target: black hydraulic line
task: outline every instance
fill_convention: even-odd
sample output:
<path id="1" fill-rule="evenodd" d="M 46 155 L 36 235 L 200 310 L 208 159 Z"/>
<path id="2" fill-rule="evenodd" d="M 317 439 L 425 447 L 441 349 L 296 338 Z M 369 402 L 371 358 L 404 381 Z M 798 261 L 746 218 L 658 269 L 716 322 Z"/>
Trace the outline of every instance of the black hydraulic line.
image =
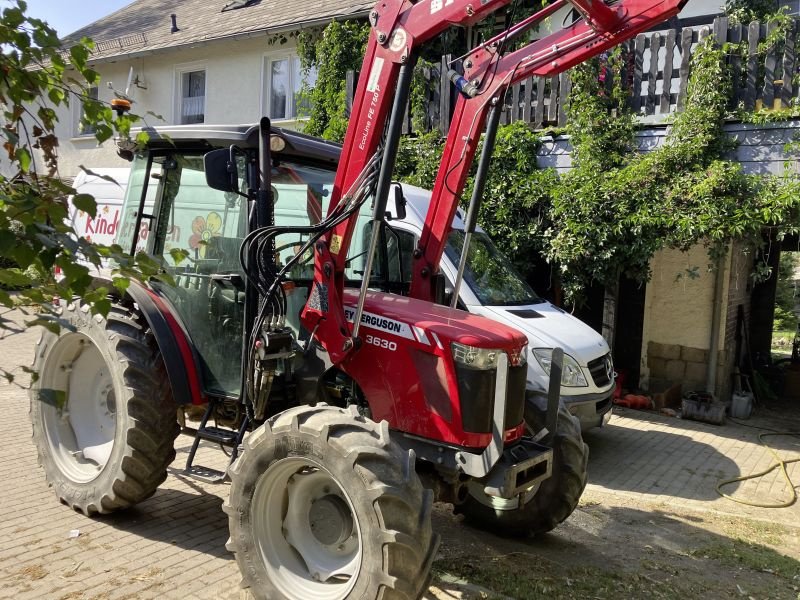
<path id="1" fill-rule="evenodd" d="M 249 220 L 250 231 L 274 225 L 274 210 L 271 197 L 271 165 L 270 142 L 271 124 L 269 118 L 265 117 L 260 120 L 259 127 L 259 150 L 257 174 L 258 184 L 255 203 L 255 218 Z M 248 382 L 251 375 L 251 355 L 255 350 L 254 346 L 256 339 L 257 332 L 252 330 L 258 313 L 259 293 L 256 287 L 249 278 L 245 278 L 245 299 L 242 342 L 240 402 L 244 402 L 249 419 L 253 418 L 253 410 L 252 401 L 248 396 Z M 257 250 L 251 243 L 247 250 L 247 269 L 252 269 L 258 262 Z M 274 248 L 274 241 L 270 240 L 271 248 Z M 271 256 L 274 262 L 274 251 Z"/>
<path id="2" fill-rule="evenodd" d="M 269 117 L 264 117 L 260 120 L 259 127 L 259 148 L 258 171 L 258 186 L 256 198 L 257 206 L 257 224 L 259 228 L 274 225 L 274 211 L 272 206 L 271 189 L 271 157 L 270 146 L 271 124 Z"/>
<path id="3" fill-rule="evenodd" d="M 487 127 L 481 154 L 477 168 L 472 195 L 468 209 L 465 226 L 465 231 L 471 233 L 475 231 L 479 211 L 488 177 L 488 172 L 499 126 L 500 119 L 502 111 L 499 106 L 499 101 L 492 105 L 488 118 Z"/>

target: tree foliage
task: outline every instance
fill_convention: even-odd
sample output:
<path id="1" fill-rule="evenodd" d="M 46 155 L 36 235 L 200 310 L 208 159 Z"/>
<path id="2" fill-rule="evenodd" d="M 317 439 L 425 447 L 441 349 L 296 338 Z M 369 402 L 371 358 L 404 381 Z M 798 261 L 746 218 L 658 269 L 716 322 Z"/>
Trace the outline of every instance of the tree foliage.
<path id="1" fill-rule="evenodd" d="M 0 187 L 0 305 L 11 308 L 20 304 L 34 304 L 42 307 L 34 322 L 56 330 L 59 322 L 51 312 L 50 304 L 54 297 L 69 298 L 80 297 L 97 312 L 106 313 L 110 307 L 108 287 L 96 285 L 87 265 L 100 266 L 102 259 L 114 259 L 118 262 L 112 279 L 117 293 L 125 292 L 131 277 L 139 278 L 158 273 L 158 265 L 142 255 L 134 259 L 124 255 L 120 248 L 94 245 L 76 235 L 68 220 L 67 198 L 77 192 L 62 179 L 58 166 L 58 140 L 55 133 L 59 108 L 82 102 L 83 122 L 92 126 L 98 143 L 106 141 L 116 134 L 127 136 L 137 116 L 116 116 L 108 105 L 88 97 L 87 88 L 97 84 L 100 76 L 88 66 L 93 43 L 86 38 L 65 51 L 61 46 L 56 32 L 43 21 L 26 15 L 27 4 L 19 0 L 0 13 L 0 44 L 4 45 L 0 59 L 0 99 L 4 120 L 2 133 L 5 156 Z M 96 213 L 96 202 L 90 195 L 73 196 L 73 205 L 92 216 Z M 0 370 L 0 374 L 12 380 L 14 375 Z M 57 280 L 54 274 L 57 266 L 62 276 Z M 0 329 L 5 327 L 5 321 L 0 318 Z"/>
<path id="2" fill-rule="evenodd" d="M 357 71 L 361 65 L 369 32 L 369 24 L 363 21 L 333 21 L 323 29 L 321 33 L 316 30 L 308 30 L 298 35 L 297 42 L 302 69 L 307 73 L 312 66 L 317 69 L 317 78 L 314 88 L 304 90 L 313 107 L 304 128 L 304 133 L 336 141 L 342 141 L 346 132 L 348 120 L 345 112 L 346 74 L 348 70 Z"/>

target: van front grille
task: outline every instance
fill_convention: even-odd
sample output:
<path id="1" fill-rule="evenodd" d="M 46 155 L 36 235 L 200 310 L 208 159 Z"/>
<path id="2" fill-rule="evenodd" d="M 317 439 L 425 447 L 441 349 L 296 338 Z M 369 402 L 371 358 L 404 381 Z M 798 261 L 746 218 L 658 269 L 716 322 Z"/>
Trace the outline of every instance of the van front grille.
<path id="1" fill-rule="evenodd" d="M 597 387 L 603 387 L 609 384 L 612 380 L 614 371 L 613 370 L 613 362 L 610 352 L 608 354 L 593 360 L 588 363 L 588 367 L 593 379 L 594 383 Z"/>

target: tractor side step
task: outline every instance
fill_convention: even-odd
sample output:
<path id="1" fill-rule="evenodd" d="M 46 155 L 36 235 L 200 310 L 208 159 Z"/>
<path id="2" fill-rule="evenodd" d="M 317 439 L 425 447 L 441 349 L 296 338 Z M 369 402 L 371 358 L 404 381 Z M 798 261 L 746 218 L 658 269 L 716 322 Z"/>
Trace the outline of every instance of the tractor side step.
<path id="1" fill-rule="evenodd" d="M 222 483 L 226 478 L 228 473 L 219 470 L 197 465 L 191 465 L 185 472 L 186 475 L 204 482 L 211 483 Z"/>
<path id="2" fill-rule="evenodd" d="M 204 427 L 201 426 L 197 431 L 195 435 L 200 439 L 232 447 L 237 445 L 238 432 L 237 431 L 208 426 Z"/>
<path id="3" fill-rule="evenodd" d="M 209 420 L 213 413 L 217 401 L 212 398 L 198 428 L 194 432 L 194 440 L 188 456 L 184 471 L 185 475 L 210 483 L 222 483 L 227 477 L 227 470 L 231 466 L 238 456 L 240 446 L 249 425 L 249 419 L 244 417 L 238 431 L 221 428 L 207 425 Z M 225 471 L 221 471 L 207 467 L 193 464 L 196 453 L 202 440 L 207 441 L 231 448 L 229 461 Z"/>

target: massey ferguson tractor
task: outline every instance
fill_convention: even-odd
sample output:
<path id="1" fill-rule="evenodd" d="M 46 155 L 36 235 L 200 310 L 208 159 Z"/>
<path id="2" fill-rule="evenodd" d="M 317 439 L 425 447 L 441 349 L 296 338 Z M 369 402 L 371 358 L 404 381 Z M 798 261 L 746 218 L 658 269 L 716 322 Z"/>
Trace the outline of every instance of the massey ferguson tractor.
<path id="1" fill-rule="evenodd" d="M 270 127 L 268 118 L 255 127 L 172 126 L 151 132 L 146 150 L 127 151 L 133 161 L 117 242 L 128 252 L 144 251 L 161 262 L 171 281 L 132 282 L 104 319 L 76 301 L 62 303 L 62 334 L 44 333 L 37 346 L 31 408 L 34 436 L 46 478 L 62 502 L 89 516 L 127 508 L 150 497 L 165 479 L 179 432 L 195 435 L 185 473 L 216 482 L 230 478 L 228 548 L 235 553 L 244 584 L 257 599 L 416 599 L 425 591 L 439 540 L 431 528 L 432 502 L 448 502 L 468 519 L 502 533 L 531 534 L 550 530 L 572 513 L 585 486 L 587 452 L 574 419 L 559 404 L 560 350 L 553 350 L 549 402 L 536 402 L 526 395 L 527 338 L 505 325 L 444 305 L 444 286 L 438 265 L 481 133 L 487 129 L 467 219 L 467 233 L 474 227 L 505 92 L 520 78 L 558 73 L 676 14 L 686 0 L 569 0 L 581 18 L 538 41 L 519 44 L 534 25 L 566 4 L 558 0 L 468 53 L 464 74 L 449 74 L 459 96 L 430 207 L 418 244 L 394 260 L 410 262 L 411 281 L 398 276 L 386 249 L 394 246 L 389 220 L 404 211 L 401 188 L 391 183 L 402 122 L 418 48 L 451 25 L 473 25 L 511 0 L 381 0 L 370 14 L 372 29 L 343 146 Z M 194 463 L 203 440 L 230 450 L 229 468 L 219 472 Z M 203 415 L 196 426 L 186 416 Z"/>

